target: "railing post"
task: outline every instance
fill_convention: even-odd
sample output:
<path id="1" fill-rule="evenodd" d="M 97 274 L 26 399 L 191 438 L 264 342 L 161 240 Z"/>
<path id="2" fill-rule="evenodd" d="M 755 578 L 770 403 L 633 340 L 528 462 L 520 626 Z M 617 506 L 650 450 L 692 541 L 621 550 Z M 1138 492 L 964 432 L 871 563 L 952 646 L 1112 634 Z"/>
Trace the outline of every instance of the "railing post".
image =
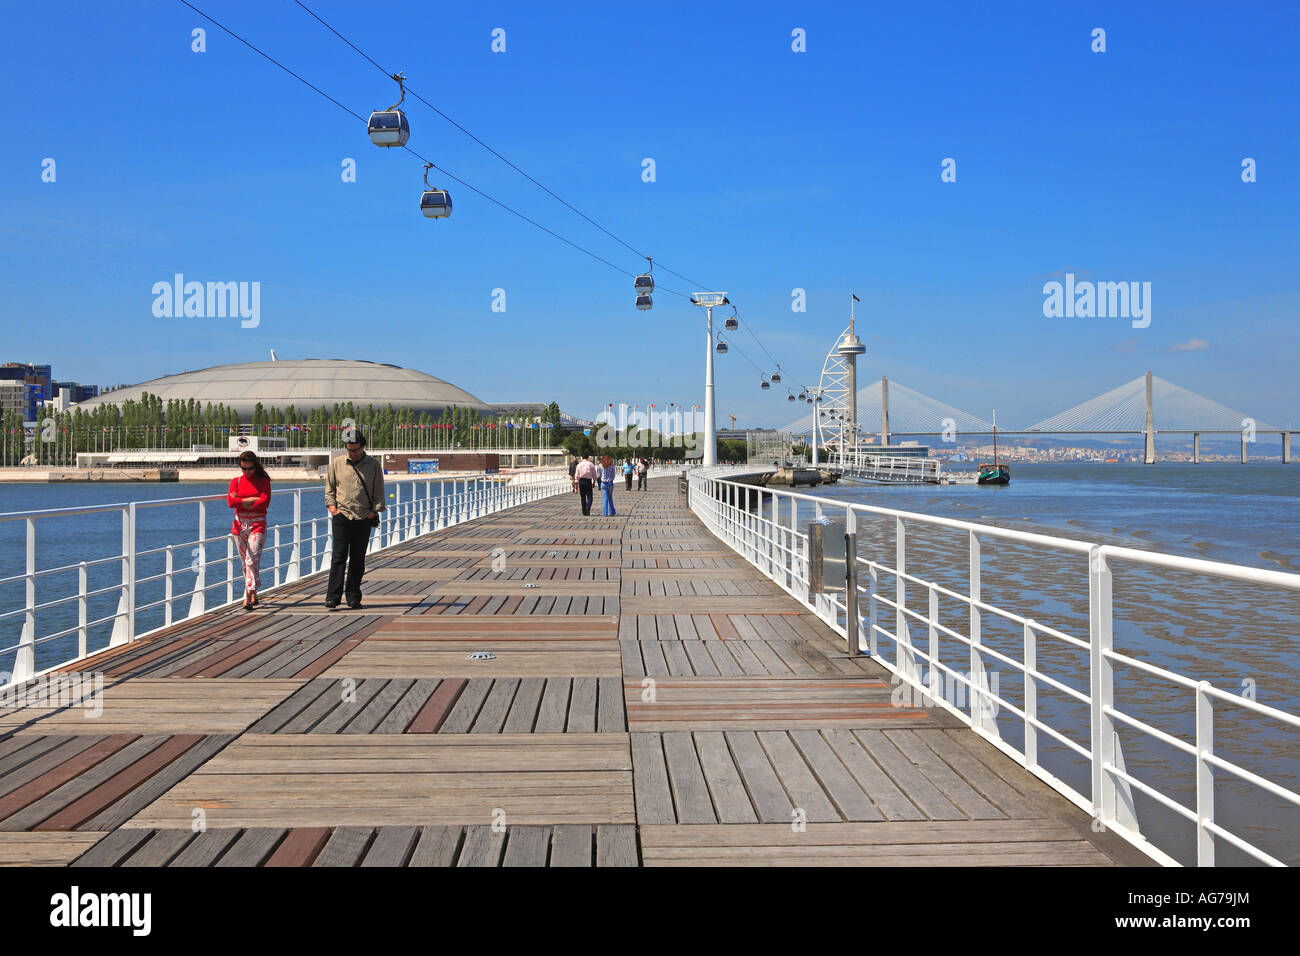
<path id="1" fill-rule="evenodd" d="M 856 656 L 861 653 L 859 626 L 858 586 L 856 518 L 851 508 L 846 511 L 845 552 L 845 597 L 846 619 L 845 626 L 849 655 Z"/>
<path id="2" fill-rule="evenodd" d="M 1108 763 L 1112 763 L 1114 755 L 1114 731 L 1111 719 L 1104 711 L 1113 703 L 1113 676 L 1111 664 L 1105 653 L 1112 648 L 1113 635 L 1111 571 L 1099 546 L 1093 546 L 1090 551 L 1089 570 L 1090 706 L 1092 803 L 1094 815 L 1103 826 L 1114 820 L 1116 807 L 1115 790 L 1112 780 L 1103 768 Z"/>
<path id="3" fill-rule="evenodd" d="M 225 535 L 227 555 L 226 560 L 226 603 L 234 603 L 234 573 L 233 569 L 235 561 L 235 548 L 233 536 Z"/>
<path id="4" fill-rule="evenodd" d="M 915 660 L 911 652 L 910 630 L 904 609 L 906 605 L 906 523 L 902 517 L 896 517 L 895 522 L 896 535 L 895 576 L 896 627 L 895 631 L 896 665 L 900 672 L 913 679 L 917 679 Z"/>
<path id="5" fill-rule="evenodd" d="M 280 542 L 280 530 L 279 526 L 275 526 L 273 530 L 272 566 L 273 568 L 273 582 L 274 586 L 279 586 L 281 582 L 280 564 L 279 560 Z M 233 548 L 233 541 L 231 545 Z"/>
<path id="6" fill-rule="evenodd" d="M 301 504 L 301 489 L 294 491 L 293 522 L 293 542 L 290 561 L 285 574 L 285 584 L 299 579 L 301 566 L 301 523 L 302 519 Z"/>
<path id="7" fill-rule="evenodd" d="M 83 658 L 87 655 L 88 635 L 87 623 L 88 617 L 87 595 L 88 591 L 88 564 L 83 560 L 78 566 L 78 657 Z"/>
<path id="8" fill-rule="evenodd" d="M 174 549 L 172 545 L 168 545 L 165 552 L 164 609 L 164 626 L 169 626 L 173 623 L 174 565 Z"/>
<path id="9" fill-rule="evenodd" d="M 129 593 L 130 589 L 130 561 L 129 557 L 131 532 L 130 523 L 130 505 L 122 509 L 121 518 L 122 528 L 121 577 L 121 589 L 117 612 L 115 616 L 109 646 L 114 647 L 126 643 L 130 638 L 130 624 L 131 610 Z"/>
<path id="10" fill-rule="evenodd" d="M 127 514 L 129 526 L 129 545 L 127 566 L 129 574 L 129 587 L 127 593 L 129 612 L 127 618 L 127 641 L 134 641 L 136 633 L 136 610 L 137 548 L 137 502 L 130 502 L 127 509 Z"/>
<path id="11" fill-rule="evenodd" d="M 1197 867 L 1215 866 L 1215 848 L 1214 835 L 1206 825 L 1214 822 L 1215 810 L 1214 776 L 1212 767 L 1205 758 L 1214 752 L 1213 726 L 1213 707 L 1211 698 L 1208 692 L 1211 685 L 1208 681 L 1200 681 L 1196 688 L 1196 801 Z"/>
<path id="12" fill-rule="evenodd" d="M 16 651 L 12 682 L 18 684 L 31 678 L 35 672 L 34 650 L 36 627 L 35 607 L 36 603 L 36 542 L 35 519 L 29 516 L 26 521 L 25 574 L 25 588 L 26 610 L 19 647 Z"/>
<path id="13" fill-rule="evenodd" d="M 1027 620 L 1024 626 L 1024 644 L 1023 661 L 1025 669 L 1024 678 L 1024 751 L 1027 769 L 1031 770 L 1038 766 L 1037 751 L 1037 727 L 1033 721 L 1037 719 L 1037 679 L 1034 673 L 1036 669 L 1036 646 L 1035 621 Z"/>
<path id="14" fill-rule="evenodd" d="M 938 666 L 938 618 L 939 610 L 937 586 L 931 582 L 928 587 L 928 612 L 927 617 L 928 631 L 927 652 L 929 656 L 928 667 L 928 679 L 923 682 L 928 688 L 932 700 L 943 699 L 942 686 L 943 677 Z"/>
<path id="15" fill-rule="evenodd" d="M 808 572 L 809 598 L 825 590 L 824 577 L 824 526 L 818 520 L 812 520 L 809 525 L 808 535 L 809 547 L 809 568 Z"/>
<path id="16" fill-rule="evenodd" d="M 206 579 L 205 504 L 201 500 L 198 504 L 199 527 L 198 536 L 198 546 L 194 549 L 195 559 L 191 566 L 196 572 L 195 584 L 191 600 L 190 610 L 187 616 L 193 618 L 205 612 Z"/>
<path id="17" fill-rule="evenodd" d="M 870 584 L 868 598 L 869 605 L 868 610 L 869 631 L 868 638 L 868 651 L 870 656 L 878 658 L 878 603 L 876 597 L 879 591 L 879 574 L 877 565 L 873 560 L 868 567 Z"/>

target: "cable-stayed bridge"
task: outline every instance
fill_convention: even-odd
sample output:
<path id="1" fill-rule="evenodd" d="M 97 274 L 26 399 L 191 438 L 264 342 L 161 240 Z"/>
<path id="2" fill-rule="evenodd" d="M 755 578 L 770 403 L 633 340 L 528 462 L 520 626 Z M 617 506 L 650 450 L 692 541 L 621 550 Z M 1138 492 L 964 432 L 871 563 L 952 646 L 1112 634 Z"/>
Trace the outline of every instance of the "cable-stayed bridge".
<path id="1" fill-rule="evenodd" d="M 1263 434 L 1281 435 L 1283 462 L 1291 462 L 1291 427 L 1278 427 L 1148 373 L 1023 429 L 997 427 L 998 435 L 1144 435 L 1146 462 L 1155 462 L 1155 434 L 1193 435 L 1193 461 L 1199 461 L 1201 435 L 1241 435 L 1241 461 L 1246 461 L 1247 445 Z M 857 392 L 857 434 L 877 434 L 883 447 L 895 436 L 936 437 L 953 442 L 957 436 L 993 435 L 993 423 L 884 377 Z M 815 405 L 813 411 L 782 429 L 797 435 L 813 435 L 815 425 L 827 431 L 827 418 L 844 414 L 839 411 L 828 411 Z M 864 431 L 873 422 L 879 422 L 879 430 Z"/>

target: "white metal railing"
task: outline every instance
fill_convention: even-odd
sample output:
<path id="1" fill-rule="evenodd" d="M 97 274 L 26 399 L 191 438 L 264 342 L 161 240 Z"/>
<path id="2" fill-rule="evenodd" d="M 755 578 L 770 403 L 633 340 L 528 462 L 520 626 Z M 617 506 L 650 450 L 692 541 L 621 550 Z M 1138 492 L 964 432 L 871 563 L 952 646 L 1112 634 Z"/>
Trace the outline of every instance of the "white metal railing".
<path id="1" fill-rule="evenodd" d="M 0 527 L 20 522 L 25 539 L 23 572 L 0 578 L 0 588 L 23 586 L 21 606 L 0 607 L 0 635 L 9 633 L 11 642 L 0 648 L 0 662 L 13 661 L 7 676 L 0 672 L 0 687 L 12 686 L 112 647 L 128 643 L 174 623 L 235 602 L 242 574 L 230 529 L 210 534 L 209 510 L 214 504 L 223 518 L 229 510 L 223 494 L 0 514 Z M 385 475 L 388 502 L 368 547 L 369 554 L 464 521 L 570 490 L 569 478 L 563 469 L 540 469 L 528 475 L 452 477 Z M 327 569 L 332 549 L 331 523 L 323 504 L 323 485 L 273 489 L 272 507 L 292 498 L 292 520 L 267 526 L 261 571 L 269 590 Z M 68 564 L 40 567 L 39 545 L 46 535 L 77 534 L 76 522 L 89 516 L 120 515 L 121 551 Z M 195 509 L 197 537 L 160 543 L 147 526 L 147 517 L 170 515 L 183 508 Z M 58 661 L 37 663 L 37 647 L 76 635 L 76 653 Z M 120 568 L 109 585 L 91 587 L 92 572 Z M 110 630 L 106 641 L 91 647 L 91 633 Z M 107 613 L 92 612 L 92 606 L 110 607 L 115 596 L 117 609 Z M 43 632 L 40 626 L 53 617 L 55 625 Z"/>
<path id="2" fill-rule="evenodd" d="M 878 455 L 860 451 L 848 452 L 835 451 L 830 454 L 826 467 L 842 470 L 847 476 L 867 478 L 875 481 L 905 483 L 942 483 L 944 478 L 941 460 L 927 457 Z"/>
<path id="3" fill-rule="evenodd" d="M 1215 771 L 1300 808 L 1300 793 L 1226 758 L 1215 746 L 1216 708 L 1291 732 L 1300 731 L 1300 717 L 1115 650 L 1111 570 L 1117 564 L 1162 569 L 1300 594 L 1300 575 L 1049 536 L 772 489 L 760 489 L 725 479 L 734 470 L 700 469 L 690 473 L 689 506 L 712 533 L 847 638 L 850 653 L 867 653 L 927 702 L 956 714 L 972 729 L 1094 817 L 1094 827 L 1112 830 L 1165 866 L 1179 862 L 1139 827 L 1132 791 L 1136 790 L 1195 826 L 1197 865 L 1214 866 L 1216 837 L 1269 866 L 1285 863 L 1216 822 Z M 981 599 L 982 546 L 987 540 L 1044 548 L 1078 561 L 1088 583 L 1088 635 L 1084 639 Z M 1126 770 L 1118 730 L 1120 726 L 1172 747 L 1194 760 L 1194 806 L 1187 806 Z M 939 528 L 965 534 L 965 592 L 907 572 L 907 540 L 911 527 Z M 1159 729 L 1133 712 L 1137 700 L 1123 707 L 1115 699 L 1116 668 L 1188 694 L 1184 712 L 1194 724 L 1193 740 Z M 840 592 L 812 591 L 815 524 L 828 524 L 833 515 L 845 525 L 845 588 Z M 1039 743 L 1061 745 L 1088 765 L 1089 783 L 1085 794 L 1041 765 Z M 1053 693 L 1087 711 L 1087 744 L 1071 738 L 1069 725 L 1054 726 L 1039 708 L 1039 693 Z M 891 523 L 894 555 L 857 553 L 858 525 L 868 519 Z M 1018 654 L 1007 653 L 981 641 L 983 623 L 993 617 L 1023 632 Z M 1072 686 L 1065 668 L 1053 676 L 1038 665 L 1041 641 L 1048 659 L 1071 651 L 1079 661 L 1074 677 L 1086 676 L 1086 687 Z M 1020 676 L 1020 704 L 1010 700 L 988 676 L 986 658 Z M 1004 739 L 995 717 L 1001 709 L 1023 728 L 1022 746 Z M 941 600 L 965 612 L 966 632 L 944 625 L 939 610 Z M 927 613 L 916 612 L 906 601 L 909 587 L 926 594 Z M 969 709 L 954 706 L 943 683 L 969 693 Z M 942 657 L 940 641 L 959 644 L 958 668 Z M 881 640 L 893 643 L 893 660 L 880 651 Z M 913 640 L 912 627 L 924 630 L 924 646 Z"/>

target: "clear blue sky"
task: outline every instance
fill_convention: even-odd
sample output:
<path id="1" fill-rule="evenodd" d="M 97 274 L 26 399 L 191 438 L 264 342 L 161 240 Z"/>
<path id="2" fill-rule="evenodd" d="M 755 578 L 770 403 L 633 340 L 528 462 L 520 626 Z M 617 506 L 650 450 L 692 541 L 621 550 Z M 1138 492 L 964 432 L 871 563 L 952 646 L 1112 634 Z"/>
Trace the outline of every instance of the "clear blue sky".
<path id="1" fill-rule="evenodd" d="M 414 88 L 573 204 L 670 268 L 726 291 L 791 377 L 815 384 L 826 350 L 846 323 L 849 291 L 862 296 L 863 378 L 883 375 L 984 417 L 1023 426 L 1152 370 L 1162 377 L 1278 425 L 1299 424 L 1300 206 L 1300 15 L 1295 4 L 1137 4 L 415 3 L 318 1 L 308 4 L 390 70 L 405 69 Z M 606 402 L 702 402 L 703 317 L 678 297 L 659 294 L 653 312 L 635 311 L 630 280 L 457 186 L 450 220 L 420 217 L 421 163 L 408 152 L 374 148 L 357 121 L 174 1 L 7 3 L 0 20 L 0 73 L 10 106 L 0 133 L 3 359 L 53 363 L 58 377 L 94 383 L 134 382 L 185 369 L 280 356 L 365 358 L 423 369 L 493 401 L 557 399 L 566 410 L 591 416 Z M 361 114 L 392 103 L 396 86 L 288 0 L 194 0 L 198 5 Z M 455 174 L 632 272 L 641 262 L 409 98 L 412 146 Z M 1045 319 L 1042 282 L 1068 269 L 1082 278 L 1152 282 L 1152 325 L 1134 330 L 1125 319 Z M 261 327 L 245 330 L 233 319 L 155 319 L 151 286 L 179 271 L 189 279 L 261 281 Z M 758 373 L 733 352 L 719 361 L 718 410 L 752 426 L 793 418 L 783 391 L 760 392 Z M 190 30 L 207 26 L 207 53 L 191 53 Z M 762 366 L 769 363 L 743 331 L 734 341 Z M 1258 161 L 1258 183 L 1241 182 L 1242 158 Z M 939 181 L 944 157 L 957 159 L 957 183 Z M 1107 52 L 1090 52 L 1092 28 L 1107 30 Z M 807 289 L 807 313 L 790 311 L 793 288 Z M 341 182 L 343 158 L 357 159 L 358 182 Z M 57 160 L 57 182 L 41 182 L 43 158 Z M 806 30 L 807 53 L 791 52 L 792 29 Z M 507 312 L 491 312 L 493 288 L 506 289 Z M 506 53 L 490 51 L 494 27 L 506 29 Z M 644 157 L 657 161 L 657 182 L 641 182 Z"/>

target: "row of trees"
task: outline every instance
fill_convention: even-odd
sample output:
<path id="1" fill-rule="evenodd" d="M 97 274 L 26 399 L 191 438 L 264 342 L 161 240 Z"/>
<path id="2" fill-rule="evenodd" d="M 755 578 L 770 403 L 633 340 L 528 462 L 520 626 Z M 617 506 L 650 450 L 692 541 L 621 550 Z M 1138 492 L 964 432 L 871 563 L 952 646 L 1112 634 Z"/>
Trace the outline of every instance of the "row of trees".
<path id="1" fill-rule="evenodd" d="M 594 459 L 607 454 L 617 461 L 644 458 L 661 462 L 684 462 L 694 449 L 697 458 L 704 441 L 703 434 L 665 436 L 656 431 L 642 428 L 623 431 L 594 429 L 590 436 L 580 431 L 570 432 L 559 444 L 571 454 L 579 457 L 587 455 Z M 722 462 L 744 462 L 746 457 L 746 443 L 741 440 L 718 439 L 718 460 Z"/>
<path id="2" fill-rule="evenodd" d="M 340 431 L 350 423 L 363 430 L 371 448 L 421 450 L 494 447 L 528 448 L 551 447 L 558 441 L 559 407 L 553 401 L 541 415 L 519 410 L 493 416 L 459 406 L 446 407 L 438 417 L 404 408 L 346 403 L 301 412 L 291 405 L 283 409 L 257 404 L 249 422 L 242 424 L 236 411 L 224 405 L 191 401 L 164 401 L 148 392 L 139 399 L 62 412 L 41 409 L 34 432 L 25 431 L 21 414 L 5 413 L 0 419 L 0 464 L 15 465 L 26 458 L 41 464 L 75 464 L 75 453 L 124 449 L 187 449 L 194 445 L 209 445 L 224 453 L 231 434 L 271 435 L 285 438 L 290 448 L 334 446 L 341 442 Z"/>

